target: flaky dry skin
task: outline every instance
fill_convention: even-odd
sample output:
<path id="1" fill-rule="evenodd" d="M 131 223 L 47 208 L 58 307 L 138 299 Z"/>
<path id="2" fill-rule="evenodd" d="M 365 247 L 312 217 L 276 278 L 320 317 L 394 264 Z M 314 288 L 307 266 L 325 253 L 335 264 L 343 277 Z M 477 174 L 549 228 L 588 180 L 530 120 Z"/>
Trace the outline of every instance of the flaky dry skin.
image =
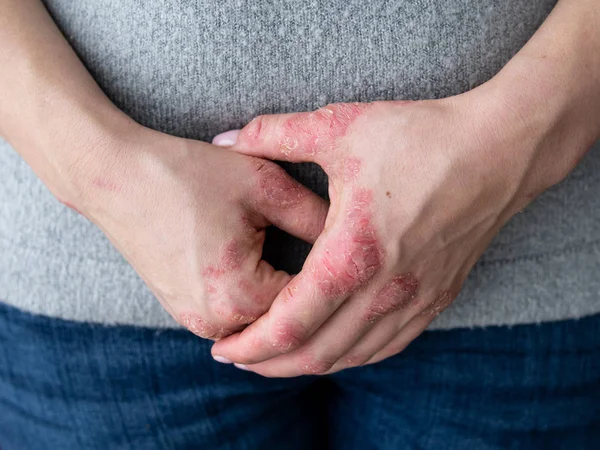
<path id="1" fill-rule="evenodd" d="M 337 104 L 307 113 L 258 117 L 243 130 L 231 153 L 204 143 L 175 138 L 143 128 L 114 106 L 87 72 L 39 0 L 6 0 L 0 4 L 0 131 L 55 196 L 97 224 L 139 273 L 167 310 L 198 335 L 217 339 L 262 315 L 242 333 L 221 340 L 212 351 L 237 362 L 255 364 L 251 369 L 266 375 L 283 376 L 325 372 L 380 360 L 403 350 L 456 296 L 469 271 L 503 223 L 550 186 L 565 178 L 600 134 L 600 11 L 596 0 L 560 0 L 540 30 L 494 79 L 466 94 L 442 100 Z M 265 226 L 271 223 L 310 242 L 319 237 L 302 272 L 294 278 L 274 270 L 260 259 Z M 280 168 L 265 159 L 317 162 L 330 176 L 331 207 L 286 176 Z"/>
<path id="2" fill-rule="evenodd" d="M 85 195 L 90 201 L 85 214 L 100 227 L 133 266 L 173 317 L 195 334 L 204 338 L 219 339 L 243 328 L 265 313 L 278 293 L 291 278 L 288 274 L 275 270 L 261 258 L 266 226 L 274 224 L 307 241 L 314 241 L 322 229 L 328 204 L 288 176 L 281 168 L 272 162 L 235 154 L 208 144 L 175 138 L 144 129 L 138 129 L 136 139 L 132 139 L 109 168 L 96 167 L 87 176 Z"/>
<path id="3" fill-rule="evenodd" d="M 354 363 L 369 360 L 368 349 L 357 355 L 352 346 L 381 322 L 408 323 L 411 319 L 428 321 L 449 305 L 454 297 L 448 293 L 462 284 L 464 261 L 474 262 L 474 247 L 462 240 L 475 230 L 469 230 L 470 221 L 456 238 L 445 239 L 452 234 L 439 227 L 445 224 L 456 233 L 453 221 L 469 212 L 470 220 L 493 225 L 470 237 L 487 240 L 493 235 L 501 220 L 491 222 L 497 207 L 482 211 L 473 209 L 472 205 L 489 192 L 474 192 L 453 205 L 450 195 L 465 191 L 465 179 L 455 176 L 460 161 L 442 160 L 432 152 L 426 153 L 419 142 L 411 142 L 402 134 L 431 122 L 431 118 L 451 115 L 450 106 L 443 104 L 435 106 L 422 102 L 386 102 L 367 104 L 334 104 L 309 113 L 258 117 L 240 132 L 233 150 L 246 154 L 291 161 L 313 161 L 321 165 L 330 177 L 331 206 L 323 233 L 317 241 L 300 274 L 283 289 L 267 314 L 242 334 L 235 355 L 243 362 L 255 363 L 283 353 L 279 360 L 296 360 L 295 367 L 302 373 L 321 373 L 330 370 L 338 360 Z M 336 342 L 340 329 L 351 338 L 324 350 L 318 343 Z M 501 209 L 512 200 L 511 193 L 501 193 L 494 199 Z M 216 353 L 233 348 L 230 339 L 215 348 Z M 387 325 L 390 334 L 398 331 L 393 323 Z M 398 171 L 407 172 L 401 177 L 394 175 Z"/>
<path id="4" fill-rule="evenodd" d="M 246 329 L 215 344 L 213 354 L 240 363 L 265 376 L 295 376 L 303 374 L 327 373 L 357 365 L 375 362 L 400 352 L 455 300 L 469 271 L 505 222 L 547 188 L 563 179 L 600 134 L 585 115 L 575 114 L 581 104 L 563 92 L 555 74 L 565 69 L 560 60 L 565 51 L 560 45 L 549 59 L 542 44 L 548 36 L 527 46 L 505 74 L 468 93 L 446 99 L 428 101 L 333 104 L 312 112 L 257 117 L 239 133 L 231 151 L 276 160 L 318 163 L 328 175 L 331 204 L 324 228 L 302 270 L 278 295 L 268 312 Z M 546 94 L 540 96 L 540 84 L 527 82 L 524 76 L 533 61 L 545 70 Z M 560 101 L 548 104 L 548 93 L 560 91 Z M 575 48 L 582 44 L 581 35 L 574 33 L 572 43 Z M 568 8 L 578 8 L 573 1 L 559 13 L 569 16 Z M 553 14 L 550 18 L 559 29 L 564 23 Z M 587 67 L 575 64 L 578 71 Z M 562 30 L 569 35 L 575 29 Z"/>

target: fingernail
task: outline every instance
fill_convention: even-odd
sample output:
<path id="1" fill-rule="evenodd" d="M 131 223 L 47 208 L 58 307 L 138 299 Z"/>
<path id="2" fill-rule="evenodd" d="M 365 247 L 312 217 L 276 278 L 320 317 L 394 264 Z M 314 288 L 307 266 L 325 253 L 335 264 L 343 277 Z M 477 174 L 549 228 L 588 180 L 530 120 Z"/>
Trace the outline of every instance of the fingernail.
<path id="1" fill-rule="evenodd" d="M 236 363 L 233 365 L 239 369 L 246 371 L 250 371 L 250 369 L 245 365 Z"/>
<path id="2" fill-rule="evenodd" d="M 233 362 L 229 360 L 228 359 L 221 356 L 213 356 L 213 359 L 218 362 L 224 364 L 230 364 Z"/>
<path id="3" fill-rule="evenodd" d="M 214 137 L 212 144 L 219 146 L 226 147 L 233 146 L 237 141 L 238 136 L 241 130 L 231 130 L 220 134 Z"/>

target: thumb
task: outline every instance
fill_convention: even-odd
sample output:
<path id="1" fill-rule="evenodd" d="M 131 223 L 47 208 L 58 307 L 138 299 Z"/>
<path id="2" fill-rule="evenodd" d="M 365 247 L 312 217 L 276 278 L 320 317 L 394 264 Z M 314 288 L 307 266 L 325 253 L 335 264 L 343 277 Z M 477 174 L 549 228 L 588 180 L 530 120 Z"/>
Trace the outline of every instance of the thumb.
<path id="1" fill-rule="evenodd" d="M 327 164 L 332 157 L 331 152 L 339 138 L 344 136 L 348 127 L 364 108 L 365 104 L 354 103 L 350 104 L 339 103 L 329 105 L 312 112 L 271 115 L 264 115 L 256 117 L 241 130 L 232 130 L 216 136 L 213 141 L 214 145 L 229 147 L 233 150 L 243 154 L 275 160 L 295 162 L 314 162 L 323 166 Z"/>

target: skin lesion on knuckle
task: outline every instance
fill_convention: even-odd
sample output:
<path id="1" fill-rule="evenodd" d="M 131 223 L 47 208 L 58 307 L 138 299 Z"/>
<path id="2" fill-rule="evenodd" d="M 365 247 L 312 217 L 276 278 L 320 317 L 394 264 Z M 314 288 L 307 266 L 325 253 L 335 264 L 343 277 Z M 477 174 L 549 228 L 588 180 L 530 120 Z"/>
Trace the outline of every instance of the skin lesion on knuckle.
<path id="1" fill-rule="evenodd" d="M 246 311 L 239 307 L 234 305 L 227 305 L 215 309 L 215 314 L 223 319 L 222 320 L 233 328 L 241 326 L 247 325 L 257 320 L 259 314 L 254 313 L 250 311 Z"/>
<path id="2" fill-rule="evenodd" d="M 309 192 L 288 175 L 283 168 L 273 163 L 258 160 L 254 163 L 258 176 L 256 182 L 256 196 L 259 202 L 263 202 L 268 205 L 280 209 L 285 209 L 292 208 L 301 203 Z"/>
<path id="3" fill-rule="evenodd" d="M 344 135 L 349 125 L 366 109 L 370 106 L 370 104 L 360 103 L 332 103 L 319 109 L 314 112 L 316 121 L 321 122 L 333 137 L 338 137 Z"/>
<path id="4" fill-rule="evenodd" d="M 298 152 L 309 155 L 314 155 L 324 148 L 332 148 L 337 140 L 346 134 L 349 127 L 360 114 L 371 105 L 358 103 L 339 103 L 330 104 L 311 112 L 294 115 L 283 123 L 282 136 L 280 143 L 282 154 L 289 156 Z"/>
<path id="5" fill-rule="evenodd" d="M 309 375 L 319 375 L 327 373 L 334 365 L 336 361 L 329 361 L 315 356 L 310 354 L 304 354 L 299 359 L 299 370 L 302 374 Z"/>
<path id="6" fill-rule="evenodd" d="M 363 315 L 362 318 L 363 321 L 369 323 L 374 323 L 380 319 L 384 316 L 396 311 L 399 308 L 391 303 L 382 303 L 374 302 L 369 305 L 366 311 Z"/>
<path id="7" fill-rule="evenodd" d="M 279 321 L 275 324 L 271 332 L 270 338 L 270 342 L 273 347 L 284 353 L 288 352 L 301 346 L 304 341 L 305 341 L 309 331 L 299 322 L 287 319 Z"/>
<path id="8" fill-rule="evenodd" d="M 243 278 L 239 280 L 233 279 L 218 281 L 219 288 L 217 294 L 209 296 L 208 304 L 212 317 L 216 318 L 223 328 L 231 333 L 239 331 L 249 324 L 257 320 L 269 308 L 259 296 L 265 296 L 262 292 L 256 292 L 256 287 L 246 279 Z"/>
<path id="9" fill-rule="evenodd" d="M 221 326 L 214 325 L 192 313 L 181 313 L 178 318 L 179 323 L 194 334 L 202 338 L 215 340 L 220 339 L 232 333 Z"/>
<path id="10" fill-rule="evenodd" d="M 369 306 L 365 315 L 364 319 L 369 322 L 373 322 L 380 317 L 402 309 L 405 309 L 413 305 L 418 292 L 419 282 L 412 274 L 408 273 L 403 275 L 399 275 L 395 277 L 387 284 L 377 292 L 373 301 Z"/>
<path id="11" fill-rule="evenodd" d="M 213 293 L 218 290 L 216 285 L 222 285 L 222 279 L 240 269 L 248 257 L 247 246 L 243 240 L 231 239 L 223 246 L 221 256 L 217 264 L 204 267 L 201 272 L 202 276 L 206 282 L 205 293 Z"/>
<path id="12" fill-rule="evenodd" d="M 383 265 L 384 253 L 371 218 L 370 207 L 373 194 L 369 191 L 354 192 L 352 203 L 346 212 L 340 232 L 323 251 L 319 263 L 313 268 L 318 286 L 326 296 L 334 296 L 354 292 L 363 286 L 379 272 Z"/>

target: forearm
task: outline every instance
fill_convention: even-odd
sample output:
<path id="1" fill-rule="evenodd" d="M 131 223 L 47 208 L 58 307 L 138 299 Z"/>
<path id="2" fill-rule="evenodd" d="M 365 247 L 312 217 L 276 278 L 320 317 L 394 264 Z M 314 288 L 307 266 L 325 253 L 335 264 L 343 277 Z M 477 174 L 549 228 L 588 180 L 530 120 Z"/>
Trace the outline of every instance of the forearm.
<path id="1" fill-rule="evenodd" d="M 23 157 L 55 194 L 69 198 L 77 195 L 76 181 L 72 169 L 82 161 L 91 158 L 104 146 L 107 135 L 105 131 L 115 124 L 124 122 L 124 117 L 102 92 L 62 35 L 39 0 L 0 0 L 0 133 Z"/>
<path id="2" fill-rule="evenodd" d="M 531 157 L 535 162 L 531 191 L 541 191 L 559 181 L 574 168 L 594 142 L 600 138 L 600 4 L 595 0 L 561 0 L 546 21 L 528 43 L 505 67 L 495 78 L 481 87 L 491 98 L 495 98 L 500 107 L 492 109 L 501 123 L 506 124 L 524 139 L 530 139 L 537 144 Z M 519 155 L 509 155 L 517 160 Z M 523 147 L 515 145 L 515 150 Z"/>

